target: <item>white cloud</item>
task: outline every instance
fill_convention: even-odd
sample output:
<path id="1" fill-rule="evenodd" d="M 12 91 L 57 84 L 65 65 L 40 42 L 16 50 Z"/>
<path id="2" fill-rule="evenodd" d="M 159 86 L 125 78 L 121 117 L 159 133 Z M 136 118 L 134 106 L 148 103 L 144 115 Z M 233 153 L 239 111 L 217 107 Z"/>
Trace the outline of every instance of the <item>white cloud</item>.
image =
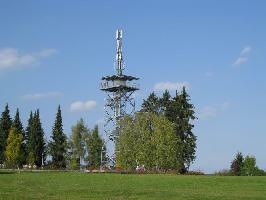
<path id="1" fill-rule="evenodd" d="M 47 92 L 43 93 L 40 93 L 28 94 L 21 96 L 21 99 L 24 100 L 37 100 L 51 98 L 56 98 L 62 96 L 62 93 L 58 92 Z"/>
<path id="2" fill-rule="evenodd" d="M 200 112 L 199 115 L 199 119 L 203 119 L 203 120 L 215 117 L 220 113 L 228 109 L 231 105 L 231 103 L 227 101 L 224 102 L 220 104 L 213 105 L 209 105 L 204 107 L 203 108 Z"/>
<path id="3" fill-rule="evenodd" d="M 167 90 L 171 91 L 174 90 L 178 90 L 178 91 L 182 90 L 183 86 L 184 87 L 188 88 L 186 89 L 190 88 L 190 84 L 187 82 L 174 83 L 172 82 L 162 82 L 155 84 L 154 89 L 154 91 L 162 91 Z"/>
<path id="4" fill-rule="evenodd" d="M 0 70 L 3 69 L 8 69 L 21 66 L 25 66 L 34 64 L 39 62 L 40 60 L 48 57 L 51 56 L 57 52 L 57 50 L 55 49 L 45 49 L 39 52 L 27 53 L 23 53 L 18 50 L 19 49 L 11 48 L 4 48 L 0 49 Z"/>
<path id="5" fill-rule="evenodd" d="M 241 65 L 247 62 L 248 58 L 246 57 L 241 57 L 237 58 L 233 64 L 235 66 Z"/>
<path id="6" fill-rule="evenodd" d="M 249 46 L 245 47 L 241 52 L 242 57 L 243 56 L 249 54 L 251 52 L 251 48 L 252 47 Z"/>
<path id="7" fill-rule="evenodd" d="M 247 62 L 248 61 L 248 57 L 251 51 L 251 47 L 250 46 L 246 46 L 248 47 L 243 48 L 241 52 L 239 57 L 233 62 L 233 66 L 239 66 Z"/>
<path id="8" fill-rule="evenodd" d="M 97 104 L 96 101 L 90 100 L 86 101 L 77 101 L 73 102 L 70 106 L 70 111 L 75 112 L 77 112 L 88 111 L 96 107 Z"/>

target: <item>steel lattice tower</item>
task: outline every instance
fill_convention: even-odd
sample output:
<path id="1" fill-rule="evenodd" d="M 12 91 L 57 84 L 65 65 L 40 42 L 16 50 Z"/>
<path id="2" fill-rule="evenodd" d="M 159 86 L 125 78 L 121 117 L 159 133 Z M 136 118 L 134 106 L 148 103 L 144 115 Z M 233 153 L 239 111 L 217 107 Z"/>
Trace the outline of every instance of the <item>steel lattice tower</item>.
<path id="1" fill-rule="evenodd" d="M 116 59 L 115 68 L 116 74 L 114 75 L 102 77 L 101 90 L 106 92 L 107 98 L 105 101 L 105 108 L 104 106 L 105 114 L 105 123 L 104 128 L 105 132 L 109 139 L 109 140 L 113 141 L 115 146 L 116 141 L 119 136 L 119 120 L 126 115 L 131 115 L 135 110 L 135 102 L 134 98 L 132 94 L 137 90 L 139 90 L 139 86 L 133 82 L 139 79 L 139 78 L 132 76 L 124 75 L 124 69 L 125 69 L 124 65 L 122 49 L 122 30 L 116 30 Z"/>

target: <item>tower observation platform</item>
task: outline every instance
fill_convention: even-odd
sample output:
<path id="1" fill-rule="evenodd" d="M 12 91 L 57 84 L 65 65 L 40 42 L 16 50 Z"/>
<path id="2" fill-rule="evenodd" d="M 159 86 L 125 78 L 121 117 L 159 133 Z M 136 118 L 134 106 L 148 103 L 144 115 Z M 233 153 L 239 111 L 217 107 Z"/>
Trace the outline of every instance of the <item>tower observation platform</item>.
<path id="1" fill-rule="evenodd" d="M 109 139 L 115 143 L 117 138 L 119 137 L 119 120 L 125 116 L 133 114 L 135 110 L 135 100 L 132 94 L 139 89 L 139 85 L 135 82 L 140 79 L 133 76 L 125 75 L 124 72 L 125 69 L 122 51 L 122 30 L 116 30 L 116 54 L 115 73 L 114 75 L 106 76 L 102 77 L 100 86 L 100 90 L 106 92 L 107 96 L 105 100 L 105 108 L 104 106 L 105 114 L 105 123 L 104 128 L 105 132 Z"/>

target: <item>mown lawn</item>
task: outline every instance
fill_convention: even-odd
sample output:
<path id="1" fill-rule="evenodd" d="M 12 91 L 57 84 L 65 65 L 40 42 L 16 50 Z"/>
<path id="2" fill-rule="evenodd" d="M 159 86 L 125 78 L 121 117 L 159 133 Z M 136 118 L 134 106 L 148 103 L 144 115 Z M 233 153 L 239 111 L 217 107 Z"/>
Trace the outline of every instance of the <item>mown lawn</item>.
<path id="1" fill-rule="evenodd" d="M 266 200 L 266 177 L 227 177 L 205 176 L 189 176 L 167 175 L 134 175 L 112 174 L 88 174 L 68 172 L 26 172 L 16 173 L 0 172 L 0 199 L 6 200 L 11 199 L 65 199 L 75 200 L 86 199 L 141 199 L 145 200 L 152 199 L 162 199 L 203 200 L 218 199 L 234 200 L 238 199 L 245 200 L 249 199 L 252 200 Z"/>

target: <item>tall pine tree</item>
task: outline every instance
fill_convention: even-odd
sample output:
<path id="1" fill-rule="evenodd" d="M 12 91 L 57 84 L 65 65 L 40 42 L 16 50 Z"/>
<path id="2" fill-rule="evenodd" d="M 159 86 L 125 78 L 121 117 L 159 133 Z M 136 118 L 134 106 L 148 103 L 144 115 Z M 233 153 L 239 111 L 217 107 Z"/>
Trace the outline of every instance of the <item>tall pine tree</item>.
<path id="1" fill-rule="evenodd" d="M 15 116 L 13 122 L 12 127 L 15 128 L 17 132 L 21 134 L 22 138 L 21 148 L 21 152 L 20 161 L 18 162 L 19 166 L 24 165 L 22 164 L 26 164 L 26 146 L 25 135 L 25 131 L 24 131 L 22 123 L 20 118 L 19 109 L 17 108 Z"/>
<path id="2" fill-rule="evenodd" d="M 154 113 L 158 115 L 161 113 L 162 109 L 161 102 L 159 98 L 158 98 L 154 92 L 152 93 L 151 93 L 147 99 L 148 100 L 144 100 L 142 106 L 141 112 L 147 112 Z"/>
<path id="3" fill-rule="evenodd" d="M 173 99 L 174 103 L 173 104 L 174 106 L 171 111 L 171 116 L 169 116 L 169 120 L 176 124 L 176 133 L 179 138 L 180 138 L 181 142 L 182 150 L 178 156 L 181 160 L 182 165 L 181 168 L 181 173 L 185 173 L 188 169 L 193 161 L 195 160 L 196 146 L 196 141 L 197 139 L 195 135 L 192 131 L 193 127 L 192 121 L 196 119 L 195 115 L 194 106 L 194 105 L 189 102 L 190 98 L 184 86 L 180 94 L 179 95 L 176 91 L 176 95 Z"/>
<path id="4" fill-rule="evenodd" d="M 39 110 L 38 110 L 33 114 L 31 111 L 30 116 L 28 122 L 28 127 L 27 125 L 25 137 L 26 143 L 27 161 L 29 164 L 36 165 L 40 168 L 42 166 L 45 159 L 45 146 L 44 133 L 41 122 L 40 117 Z"/>
<path id="5" fill-rule="evenodd" d="M 44 134 L 44 130 L 43 130 L 40 118 L 39 110 L 38 108 L 34 116 L 34 122 L 33 120 L 35 134 L 36 138 L 34 152 L 35 150 L 36 160 L 35 164 L 39 167 L 41 167 L 42 166 L 44 161 L 45 161 L 45 145 Z"/>
<path id="6" fill-rule="evenodd" d="M 66 163 L 67 143 L 67 138 L 65 134 L 63 132 L 62 118 L 61 114 L 61 110 L 60 105 L 59 105 L 54 124 L 52 131 L 52 134 L 51 139 L 52 139 L 49 144 L 50 155 L 52 156 L 52 164 L 54 168 L 64 168 L 66 167 Z"/>
<path id="7" fill-rule="evenodd" d="M 4 153 L 6 148 L 8 135 L 11 127 L 12 125 L 12 121 L 10 117 L 10 112 L 8 106 L 8 104 L 6 104 L 5 109 L 2 113 L 1 115 L 0 122 L 0 163 L 3 163 L 5 160 L 5 153 Z"/>
<path id="8" fill-rule="evenodd" d="M 27 125 L 25 133 L 26 147 L 26 160 L 28 164 L 34 164 L 35 160 L 34 159 L 34 145 L 35 141 L 34 137 L 35 138 L 33 130 L 33 114 L 31 110 L 30 115 L 28 121 L 28 125 Z"/>

